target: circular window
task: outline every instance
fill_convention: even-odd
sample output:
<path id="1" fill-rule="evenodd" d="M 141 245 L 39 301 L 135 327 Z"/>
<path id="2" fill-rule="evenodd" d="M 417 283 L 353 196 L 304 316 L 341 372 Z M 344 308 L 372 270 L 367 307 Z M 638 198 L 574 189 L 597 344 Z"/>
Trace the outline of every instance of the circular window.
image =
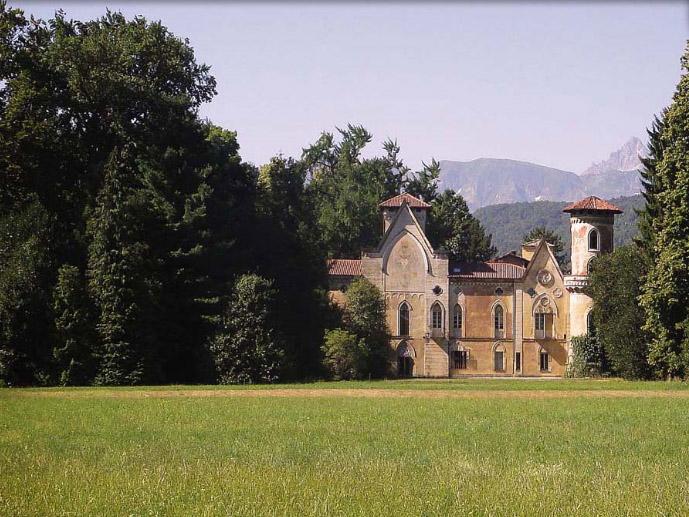
<path id="1" fill-rule="evenodd" d="M 503 289 L 499 287 L 495 290 L 495 295 L 500 296 L 502 296 L 504 293 Z"/>
<path id="2" fill-rule="evenodd" d="M 433 292 L 436 296 L 441 294 L 443 292 L 442 288 L 438 285 L 437 285 L 433 288 Z"/>

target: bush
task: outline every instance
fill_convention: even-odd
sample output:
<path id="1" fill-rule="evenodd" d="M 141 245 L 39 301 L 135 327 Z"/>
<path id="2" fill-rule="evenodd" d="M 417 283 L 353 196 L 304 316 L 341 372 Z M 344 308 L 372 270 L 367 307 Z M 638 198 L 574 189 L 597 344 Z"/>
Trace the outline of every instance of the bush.
<path id="1" fill-rule="evenodd" d="M 584 335 L 573 337 L 571 343 L 573 350 L 573 356 L 567 372 L 567 377 L 583 377 L 600 376 L 606 371 L 604 353 L 599 341 L 595 336 Z"/>
<path id="2" fill-rule="evenodd" d="M 355 334 L 342 329 L 326 330 L 324 342 L 322 349 L 324 356 L 323 364 L 333 379 L 338 380 L 348 380 L 365 378 L 368 355 L 366 346 L 363 340 L 358 338 Z"/>
<path id="3" fill-rule="evenodd" d="M 390 335 L 387 327 L 385 301 L 379 289 L 368 280 L 362 278 L 352 282 L 347 291 L 347 300 L 343 316 L 343 326 L 346 331 L 357 336 L 366 351 L 361 373 L 364 377 L 384 377 L 388 371 L 390 349 L 389 344 Z"/>

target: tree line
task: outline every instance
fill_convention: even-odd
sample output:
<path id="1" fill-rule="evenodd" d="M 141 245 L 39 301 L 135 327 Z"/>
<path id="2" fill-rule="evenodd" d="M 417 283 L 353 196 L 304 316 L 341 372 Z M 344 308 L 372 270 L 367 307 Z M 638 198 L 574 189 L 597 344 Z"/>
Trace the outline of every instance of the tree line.
<path id="1" fill-rule="evenodd" d="M 490 239 L 457 192 L 437 190 L 439 166 L 434 159 L 415 172 L 402 163 L 398 143 L 387 139 L 379 156 L 361 157 L 373 135 L 357 124 L 323 134 L 296 158 L 276 156 L 260 168 L 241 159 L 237 134 L 199 117 L 199 107 L 216 96 L 216 83 L 208 66 L 197 62 L 189 42 L 170 33 L 164 25 L 112 12 L 92 21 L 71 21 L 59 10 L 52 20 L 34 20 L 0 0 L 0 382 L 6 385 L 62 385 L 218 382 L 264 382 L 332 376 L 381 375 L 380 346 L 387 336 L 378 295 L 362 282 L 352 290 L 353 306 L 343 313 L 328 302 L 326 258 L 357 258 L 362 248 L 374 246 L 380 237 L 379 202 L 404 190 L 432 204 L 428 225 L 430 241 L 459 260 L 483 260 L 496 253 Z M 338 347 L 353 351 L 356 373 L 336 361 Z"/>
<path id="2" fill-rule="evenodd" d="M 689 246 L 689 123 L 689 45 L 681 60 L 682 74 L 670 105 L 656 117 L 648 130 L 648 156 L 642 160 L 643 166 L 641 172 L 645 205 L 638 213 L 638 234 L 634 243 L 618 248 L 612 253 L 595 260 L 591 272 L 589 290 L 594 302 L 593 316 L 594 336 L 579 347 L 584 350 L 582 361 L 600 370 L 631 378 L 685 379 L 689 376 Z"/>

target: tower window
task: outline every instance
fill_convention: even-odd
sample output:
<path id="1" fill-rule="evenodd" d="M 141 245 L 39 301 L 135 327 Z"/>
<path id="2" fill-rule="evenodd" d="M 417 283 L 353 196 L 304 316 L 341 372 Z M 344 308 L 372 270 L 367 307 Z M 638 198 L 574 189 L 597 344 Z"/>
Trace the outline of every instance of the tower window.
<path id="1" fill-rule="evenodd" d="M 592 251 L 598 251 L 599 249 L 599 234 L 597 230 L 596 229 L 592 229 L 589 233 L 588 237 L 589 245 L 589 250 Z"/>
<path id="2" fill-rule="evenodd" d="M 502 305 L 497 305 L 494 310 L 494 337 L 499 338 L 504 337 L 504 311 Z"/>
<path id="3" fill-rule="evenodd" d="M 399 335 L 404 336 L 409 336 L 409 319 L 410 314 L 409 309 L 408 303 L 404 302 L 400 305 L 399 312 Z"/>

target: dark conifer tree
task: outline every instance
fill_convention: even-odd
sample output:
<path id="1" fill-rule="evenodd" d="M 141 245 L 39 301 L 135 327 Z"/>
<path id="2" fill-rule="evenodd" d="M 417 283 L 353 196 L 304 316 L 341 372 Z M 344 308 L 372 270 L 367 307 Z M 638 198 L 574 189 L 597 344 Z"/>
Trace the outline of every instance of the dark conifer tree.
<path id="1" fill-rule="evenodd" d="M 653 164 L 651 201 L 649 216 L 650 228 L 646 230 L 652 241 L 650 268 L 639 299 L 646 314 L 646 329 L 652 337 L 649 349 L 649 363 L 665 377 L 684 377 L 689 375 L 689 307 L 686 302 L 689 297 L 689 123 L 689 46 L 682 59 L 683 74 L 674 94 L 672 103 L 665 113 L 660 128 L 659 141 L 660 159 Z"/>
<path id="2" fill-rule="evenodd" d="M 56 341 L 54 349 L 54 355 L 57 362 L 57 378 L 59 383 L 63 385 L 82 385 L 89 384 L 93 381 L 96 371 L 98 356 L 98 340 L 95 330 L 92 302 L 88 295 L 85 279 L 77 267 L 70 265 L 64 265 L 59 268 L 57 282 L 53 295 L 53 309 L 56 332 Z"/>
<path id="3" fill-rule="evenodd" d="M 154 249 L 150 245 L 149 238 L 160 231 L 160 225 L 150 203 L 150 194 L 143 189 L 137 180 L 138 165 L 131 147 L 113 151 L 105 169 L 104 185 L 99 194 L 93 216 L 89 222 L 90 247 L 88 265 L 89 287 L 98 309 L 97 329 L 101 341 L 102 353 L 96 379 L 97 383 L 110 385 L 155 382 L 161 379 L 157 348 L 160 344 L 158 331 L 163 322 L 157 316 L 161 283 Z"/>
<path id="4" fill-rule="evenodd" d="M 657 168 L 663 157 L 663 143 L 661 137 L 663 131 L 664 119 L 664 113 L 661 117 L 655 116 L 651 127 L 647 131 L 649 139 L 647 156 L 641 158 L 642 166 L 639 171 L 643 190 L 642 194 L 646 203 L 643 209 L 637 210 L 638 218 L 638 235 L 636 241 L 648 261 L 652 258 L 655 241 L 655 231 L 653 227 L 653 221 L 659 218 L 662 209 L 657 196 L 659 189 L 657 174 Z"/>

